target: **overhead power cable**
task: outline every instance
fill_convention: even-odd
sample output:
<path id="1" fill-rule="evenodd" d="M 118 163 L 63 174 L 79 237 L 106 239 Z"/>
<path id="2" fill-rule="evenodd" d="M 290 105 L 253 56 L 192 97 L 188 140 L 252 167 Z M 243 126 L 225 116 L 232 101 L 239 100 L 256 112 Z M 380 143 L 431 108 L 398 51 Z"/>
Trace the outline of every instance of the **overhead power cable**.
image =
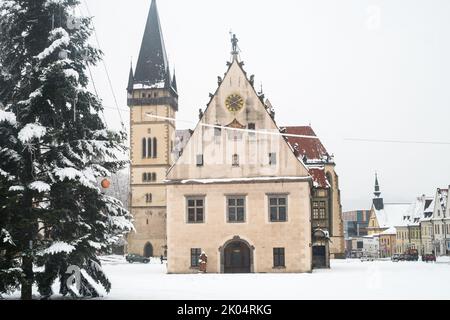
<path id="1" fill-rule="evenodd" d="M 201 122 L 197 125 L 201 126 L 211 128 L 227 130 L 232 131 L 245 132 L 254 134 L 258 134 L 273 135 L 287 137 L 307 138 L 312 139 L 320 139 L 316 136 L 300 135 L 292 134 L 288 134 L 282 133 L 278 131 L 266 131 L 246 129 L 234 128 L 218 125 L 206 124 Z M 150 113 L 146 113 L 146 117 L 151 117 L 156 119 L 169 121 L 187 123 L 192 124 L 196 124 L 195 122 L 185 120 L 181 120 L 173 118 L 154 115 Z"/>
<path id="2" fill-rule="evenodd" d="M 398 140 L 378 139 L 372 139 L 352 138 L 345 138 L 344 141 L 361 142 L 382 143 L 404 144 L 416 144 L 437 145 L 450 145 L 450 142 L 442 141 L 424 141 L 404 140 Z"/>
<path id="3" fill-rule="evenodd" d="M 123 129 L 125 129 L 125 128 L 122 115 L 119 107 L 114 89 L 112 83 L 111 79 L 106 62 L 103 58 L 102 60 L 101 58 L 103 67 L 104 67 L 108 82 L 111 91 L 115 104 Z M 94 34 L 98 48 L 101 50 L 101 46 L 99 40 L 94 22 L 92 23 Z M 90 10 L 86 0 L 83 1 L 87 10 L 88 15 L 91 16 Z"/>

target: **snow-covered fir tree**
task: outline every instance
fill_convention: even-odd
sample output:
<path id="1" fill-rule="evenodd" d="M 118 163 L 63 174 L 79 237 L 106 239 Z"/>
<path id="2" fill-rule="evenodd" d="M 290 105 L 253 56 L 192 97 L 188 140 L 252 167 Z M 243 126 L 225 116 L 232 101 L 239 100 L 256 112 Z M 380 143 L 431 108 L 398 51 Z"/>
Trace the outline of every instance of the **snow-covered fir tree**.
<path id="1" fill-rule="evenodd" d="M 101 58 L 101 52 L 87 43 L 92 32 L 91 19 L 73 17 L 78 0 L 1 0 L 0 5 L 0 236 L 0 294 L 7 294 L 20 288 L 23 299 L 32 299 L 32 287 L 36 284 L 41 297 L 50 297 L 53 293 L 51 284 L 60 279 L 60 294 L 76 297 L 98 296 L 110 291 L 111 284 L 102 270 L 97 253 L 117 240 L 132 229 L 131 216 L 124 208 L 120 201 L 103 193 L 97 179 L 101 177 L 107 177 L 124 167 L 125 133 L 109 131 L 99 116 L 103 109 L 99 98 L 88 91 L 88 67 L 97 63 Z"/>

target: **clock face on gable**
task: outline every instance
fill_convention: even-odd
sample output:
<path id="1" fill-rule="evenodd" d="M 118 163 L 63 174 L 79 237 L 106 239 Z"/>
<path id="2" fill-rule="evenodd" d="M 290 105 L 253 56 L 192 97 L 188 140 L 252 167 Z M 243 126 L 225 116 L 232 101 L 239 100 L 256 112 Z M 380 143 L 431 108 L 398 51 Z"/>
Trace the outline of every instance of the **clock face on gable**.
<path id="1" fill-rule="evenodd" d="M 226 108 L 231 112 L 236 113 L 240 111 L 241 111 L 244 106 L 244 99 L 238 94 L 230 94 L 232 95 L 228 96 L 225 102 Z"/>

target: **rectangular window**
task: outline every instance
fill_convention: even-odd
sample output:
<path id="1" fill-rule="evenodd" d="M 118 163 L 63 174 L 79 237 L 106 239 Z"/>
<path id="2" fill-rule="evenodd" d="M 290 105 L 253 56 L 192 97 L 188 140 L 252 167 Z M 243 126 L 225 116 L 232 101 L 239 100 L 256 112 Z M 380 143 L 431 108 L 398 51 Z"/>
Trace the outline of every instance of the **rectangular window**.
<path id="1" fill-rule="evenodd" d="M 143 173 L 143 182 L 152 182 L 156 181 L 156 173 Z"/>
<path id="2" fill-rule="evenodd" d="M 239 167 L 239 155 L 235 154 L 234 153 L 232 160 L 232 166 L 235 167 Z"/>
<path id="3" fill-rule="evenodd" d="M 214 130 L 214 136 L 217 137 L 221 137 L 222 135 L 222 129 L 217 127 L 215 127 Z"/>
<path id="4" fill-rule="evenodd" d="M 274 248 L 273 251 L 274 263 L 274 267 L 285 267 L 285 249 L 283 248 Z"/>
<path id="5" fill-rule="evenodd" d="M 204 205 L 205 201 L 204 198 L 196 197 L 190 197 L 192 198 L 187 198 L 187 219 L 188 223 L 203 223 L 204 221 Z"/>
<path id="6" fill-rule="evenodd" d="M 231 196 L 227 198 L 227 210 L 228 222 L 232 223 L 236 223 L 245 222 L 245 197 L 241 196 Z"/>
<path id="7" fill-rule="evenodd" d="M 319 219 L 322 219 L 323 220 L 327 218 L 326 215 L 326 202 L 324 201 L 320 201 L 319 204 Z"/>
<path id="8" fill-rule="evenodd" d="M 326 212 L 325 208 L 320 208 L 319 211 L 319 219 L 323 220 L 326 219 Z"/>
<path id="9" fill-rule="evenodd" d="M 269 153 L 269 165 L 276 165 L 277 163 L 277 154 L 275 153 Z"/>
<path id="10" fill-rule="evenodd" d="M 256 130 L 256 126 L 255 123 L 249 123 L 248 126 L 248 130 L 256 131 L 254 130 Z M 255 136 L 255 132 L 249 132 L 249 136 Z"/>
<path id="11" fill-rule="evenodd" d="M 153 194 L 149 193 L 147 194 L 146 195 L 146 203 L 151 203 L 152 201 L 152 195 Z"/>
<path id="12" fill-rule="evenodd" d="M 192 248 L 191 251 L 191 266 L 192 268 L 196 268 L 199 267 L 199 262 L 200 258 L 202 251 L 201 253 L 201 248 Z"/>
<path id="13" fill-rule="evenodd" d="M 273 222 L 283 222 L 287 221 L 287 196 L 283 195 L 271 195 L 273 196 L 269 196 L 269 211 L 270 221 Z"/>
<path id="14" fill-rule="evenodd" d="M 313 218 L 314 220 L 318 220 L 319 218 L 319 209 L 317 208 L 313 208 Z"/>
<path id="15" fill-rule="evenodd" d="M 196 159 L 196 163 L 198 167 L 200 167 L 204 165 L 204 159 L 202 153 L 201 155 L 197 155 Z"/>

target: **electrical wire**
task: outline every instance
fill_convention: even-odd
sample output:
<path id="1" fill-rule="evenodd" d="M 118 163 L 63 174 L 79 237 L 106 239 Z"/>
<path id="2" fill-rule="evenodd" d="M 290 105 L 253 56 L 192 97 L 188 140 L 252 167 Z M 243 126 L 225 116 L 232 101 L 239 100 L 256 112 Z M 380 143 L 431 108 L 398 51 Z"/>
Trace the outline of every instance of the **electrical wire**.
<path id="1" fill-rule="evenodd" d="M 450 142 L 440 141 L 424 141 L 404 140 L 398 140 L 378 139 L 372 139 L 352 138 L 344 138 L 344 141 L 361 142 L 383 143 L 407 144 L 416 144 L 437 145 L 450 145 Z"/>
<path id="2" fill-rule="evenodd" d="M 206 124 L 201 122 L 197 125 L 204 127 L 227 130 L 232 131 L 243 132 L 255 134 L 259 134 L 272 135 L 287 137 L 305 138 L 312 139 L 320 139 L 316 136 L 302 135 L 291 134 L 287 134 L 277 131 L 265 131 L 246 129 L 234 128 L 218 125 Z M 169 117 L 157 116 L 149 113 L 145 113 L 147 117 L 151 117 L 157 119 L 169 121 L 186 123 L 193 124 L 197 124 L 193 122 L 186 120 L 181 120 Z"/>
<path id="3" fill-rule="evenodd" d="M 105 71 L 110 89 L 114 100 L 117 111 L 118 112 L 122 127 L 125 131 L 125 128 L 122 115 L 118 104 L 117 99 L 112 83 L 111 79 L 106 62 L 103 58 L 102 60 L 102 64 L 105 70 Z M 98 48 L 101 50 L 101 46 L 100 43 L 96 29 L 94 22 L 92 22 L 93 29 Z M 86 0 L 83 1 L 87 10 L 88 15 L 91 16 L 90 10 Z"/>

